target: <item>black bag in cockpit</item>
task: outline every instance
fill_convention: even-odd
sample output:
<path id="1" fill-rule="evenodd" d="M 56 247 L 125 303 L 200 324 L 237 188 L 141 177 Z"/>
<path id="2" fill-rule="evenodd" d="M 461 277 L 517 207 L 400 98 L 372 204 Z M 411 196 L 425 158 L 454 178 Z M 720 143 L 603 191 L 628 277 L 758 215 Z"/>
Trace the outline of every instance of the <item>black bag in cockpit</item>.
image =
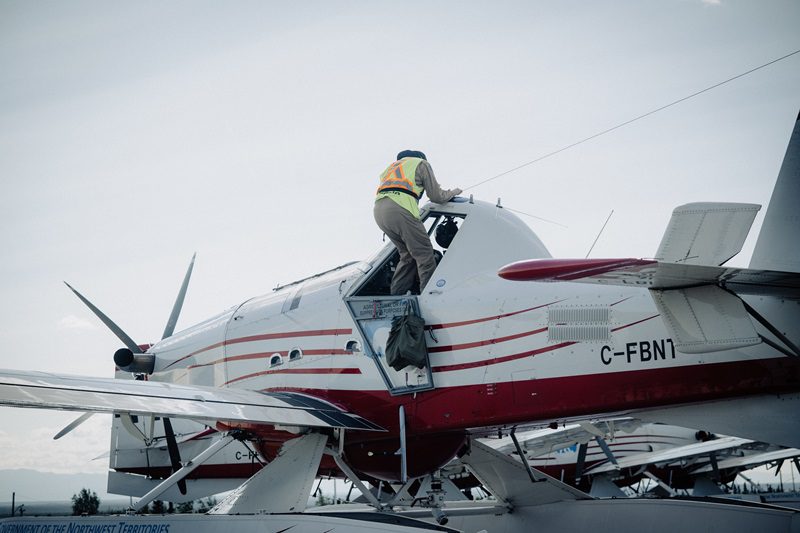
<path id="1" fill-rule="evenodd" d="M 425 367 L 427 362 L 427 348 L 424 333 L 424 320 L 413 312 L 411 303 L 407 303 L 405 314 L 393 318 L 390 332 L 386 346 L 386 360 L 388 365 L 398 371 L 408 366 L 413 366 L 419 368 Z"/>

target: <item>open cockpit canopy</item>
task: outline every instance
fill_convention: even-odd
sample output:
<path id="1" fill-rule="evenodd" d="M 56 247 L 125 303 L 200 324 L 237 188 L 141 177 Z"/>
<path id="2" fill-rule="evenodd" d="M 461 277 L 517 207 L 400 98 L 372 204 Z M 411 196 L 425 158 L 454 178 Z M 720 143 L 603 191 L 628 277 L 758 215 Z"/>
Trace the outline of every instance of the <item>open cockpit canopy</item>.
<path id="1" fill-rule="evenodd" d="M 445 272 L 449 284 L 478 276 L 496 276 L 497 270 L 510 262 L 523 259 L 551 257 L 547 249 L 532 230 L 514 214 L 505 208 L 487 202 L 457 198 L 443 205 L 428 203 L 421 209 L 421 219 L 431 238 L 438 265 L 431 280 L 434 284 Z M 384 296 L 389 294 L 389 286 L 399 255 L 393 244 L 389 243 L 369 260 L 369 271 L 362 281 L 354 286 L 351 296 Z"/>

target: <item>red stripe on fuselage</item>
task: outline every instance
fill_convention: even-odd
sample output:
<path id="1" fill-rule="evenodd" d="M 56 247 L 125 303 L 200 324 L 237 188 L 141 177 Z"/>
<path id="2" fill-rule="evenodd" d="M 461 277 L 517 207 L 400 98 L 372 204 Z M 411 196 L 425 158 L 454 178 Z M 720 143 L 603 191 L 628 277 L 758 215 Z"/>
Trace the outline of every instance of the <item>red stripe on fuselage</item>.
<path id="1" fill-rule="evenodd" d="M 216 343 L 200 349 L 178 359 L 165 367 L 165 369 L 170 367 L 188 358 L 219 347 L 248 342 L 302 337 L 348 335 L 352 333 L 352 329 L 330 329 L 326 330 L 312 330 L 289 332 L 271 333 L 231 339 Z"/>
<path id="2" fill-rule="evenodd" d="M 537 349 L 501 357 L 451 365 L 445 365 L 432 367 L 432 372 L 443 372 L 461 370 L 502 363 L 526 357 L 532 357 L 536 355 L 572 345 L 576 344 L 575 340 Z"/>
<path id="3" fill-rule="evenodd" d="M 570 341 L 505 356 L 449 365 L 432 366 L 432 372 L 444 372 L 462 370 L 503 363 L 552 351 L 575 344 L 577 341 Z M 540 328 L 532 331 L 497 338 L 454 345 L 429 347 L 428 351 L 432 353 L 460 350 L 496 344 L 530 336 L 545 332 L 548 328 Z M 288 352 L 284 351 L 264 352 L 227 357 L 212 362 L 190 366 L 189 369 L 214 365 L 224 362 L 267 358 L 277 353 L 285 356 Z M 331 350 L 307 350 L 303 354 L 312 355 L 346 355 L 352 353 L 346 350 L 329 349 Z M 654 315 L 613 329 L 611 331 L 616 331 L 639 324 L 657 317 L 658 315 Z M 268 371 L 235 378 L 227 383 L 232 383 L 236 381 L 281 371 Z"/>
<path id="4" fill-rule="evenodd" d="M 629 296 L 613 303 L 609 304 L 610 306 L 614 306 L 626 301 L 632 298 L 632 296 Z"/>
<path id="5" fill-rule="evenodd" d="M 479 341 L 447 346 L 435 346 L 427 348 L 429 353 L 433 353 L 460 350 L 484 346 L 509 341 L 533 335 L 547 331 L 547 327 L 535 330 L 493 339 Z"/>
<path id="6" fill-rule="evenodd" d="M 657 314 L 656 314 L 649 317 L 636 321 L 635 322 L 614 328 L 610 331 L 614 332 L 633 326 L 653 319 L 661 315 Z"/>
<path id="7" fill-rule="evenodd" d="M 517 315 L 565 301 L 567 299 L 561 299 L 542 305 L 521 310 L 498 315 L 487 317 L 457 322 L 429 325 L 425 327 L 428 329 L 441 329 L 457 327 L 479 323 Z"/>
<path id="8" fill-rule="evenodd" d="M 360 368 L 297 368 L 293 369 L 279 369 L 263 371 L 242 376 L 233 379 L 225 383 L 224 386 L 240 381 L 271 374 L 314 374 L 318 375 L 333 374 L 361 374 Z"/>
<path id="9" fill-rule="evenodd" d="M 267 359 L 276 354 L 286 357 L 290 350 L 279 350 L 275 351 L 263 352 L 226 357 L 211 362 L 193 365 L 189 366 L 188 369 L 192 369 L 237 361 L 259 359 Z M 340 349 L 328 348 L 330 349 L 313 349 L 303 350 L 302 355 L 307 356 L 332 355 L 352 355 L 351 351 Z"/>
<path id="10" fill-rule="evenodd" d="M 465 369 L 501 363 L 529 356 L 534 356 L 538 354 L 575 344 L 575 342 L 566 342 L 555 345 L 497 358 L 471 362 L 454 365 L 448 365 L 433 367 L 433 372 L 439 372 Z M 530 336 L 545 332 L 549 329 L 545 327 L 527 332 L 491 339 L 447 346 L 433 346 L 428 348 L 428 353 L 436 353 L 467 349 L 496 344 Z M 648 321 L 659 316 L 658 314 L 612 329 L 611 331 L 614 332 Z"/>

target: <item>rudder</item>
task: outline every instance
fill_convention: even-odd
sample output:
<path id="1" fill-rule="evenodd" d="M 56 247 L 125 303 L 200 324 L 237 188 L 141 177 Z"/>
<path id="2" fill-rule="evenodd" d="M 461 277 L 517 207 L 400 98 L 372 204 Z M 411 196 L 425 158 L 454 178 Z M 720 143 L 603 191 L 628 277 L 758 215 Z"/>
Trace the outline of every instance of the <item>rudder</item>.
<path id="1" fill-rule="evenodd" d="M 752 269 L 794 272 L 800 272 L 800 115 L 798 115 L 765 217 L 750 263 Z"/>

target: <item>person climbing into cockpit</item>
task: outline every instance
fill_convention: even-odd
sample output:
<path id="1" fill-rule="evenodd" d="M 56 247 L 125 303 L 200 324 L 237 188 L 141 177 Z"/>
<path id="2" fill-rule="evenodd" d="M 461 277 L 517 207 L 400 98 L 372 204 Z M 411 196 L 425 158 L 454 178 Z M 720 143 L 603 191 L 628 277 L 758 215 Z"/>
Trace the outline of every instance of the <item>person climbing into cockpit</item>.
<path id="1" fill-rule="evenodd" d="M 424 153 L 411 150 L 403 150 L 397 156 L 397 160 L 388 166 L 381 174 L 374 207 L 374 217 L 378 226 L 396 247 L 400 256 L 391 283 L 390 292 L 393 296 L 406 294 L 414 286 L 415 276 L 418 272 L 420 291 L 424 288 L 436 267 L 433 248 L 430 239 L 420 219 L 418 203 L 424 191 L 432 203 L 445 204 L 463 191 L 458 188 L 443 190 L 437 181 Z"/>

